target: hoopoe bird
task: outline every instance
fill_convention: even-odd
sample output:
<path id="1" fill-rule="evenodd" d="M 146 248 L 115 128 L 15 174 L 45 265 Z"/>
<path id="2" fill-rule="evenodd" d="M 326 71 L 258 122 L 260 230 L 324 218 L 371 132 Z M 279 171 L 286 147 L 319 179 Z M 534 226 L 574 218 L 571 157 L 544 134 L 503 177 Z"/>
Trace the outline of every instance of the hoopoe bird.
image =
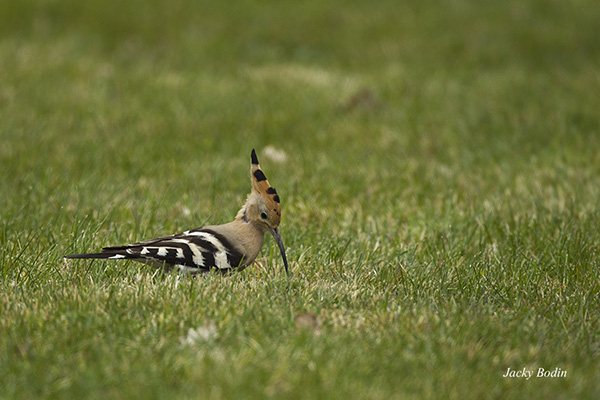
<path id="1" fill-rule="evenodd" d="M 245 203 L 238 213 L 234 221 L 220 225 L 211 225 L 190 230 L 177 234 L 120 246 L 104 247 L 100 253 L 72 254 L 64 257 L 70 259 L 105 259 L 118 260 L 123 259 L 137 261 L 170 271 L 174 269 L 194 275 L 215 270 L 226 272 L 243 269 L 254 262 L 263 245 L 265 233 L 269 232 L 275 240 L 281 253 L 286 273 L 288 275 L 288 266 L 284 246 L 280 235 L 279 226 L 281 219 L 280 199 L 275 188 L 270 185 L 261 169 L 254 148 L 251 153 L 251 175 L 252 189 Z"/>

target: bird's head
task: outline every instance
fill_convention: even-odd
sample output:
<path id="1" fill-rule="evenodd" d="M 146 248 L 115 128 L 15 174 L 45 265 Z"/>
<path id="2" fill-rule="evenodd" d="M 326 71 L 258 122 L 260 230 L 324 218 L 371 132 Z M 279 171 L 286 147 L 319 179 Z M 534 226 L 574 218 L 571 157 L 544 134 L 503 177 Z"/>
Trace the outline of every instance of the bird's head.
<path id="1" fill-rule="evenodd" d="M 269 183 L 265 175 L 261 170 L 254 148 L 251 154 L 251 172 L 252 190 L 244 206 L 240 211 L 238 215 L 244 222 L 250 222 L 256 224 L 265 230 L 271 233 L 278 245 L 284 262 L 286 273 L 288 273 L 288 266 L 283 243 L 279 231 L 278 227 L 281 221 L 281 213 L 280 198 L 275 189 Z"/>

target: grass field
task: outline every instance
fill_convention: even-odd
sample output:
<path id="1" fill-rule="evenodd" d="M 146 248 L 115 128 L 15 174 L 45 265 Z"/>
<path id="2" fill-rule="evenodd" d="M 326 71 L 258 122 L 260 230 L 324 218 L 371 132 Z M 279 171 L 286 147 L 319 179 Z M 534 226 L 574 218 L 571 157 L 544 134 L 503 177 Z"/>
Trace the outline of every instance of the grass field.
<path id="1" fill-rule="evenodd" d="M 377 399 L 592 398 L 600 397 L 600 95 L 600 9 L 594 0 L 396 2 L 328 1 L 277 2 L 101 1 L 0 1 L 0 398 L 91 398 Z M 281 230 L 294 276 L 286 277 L 275 245 L 269 236 L 257 264 L 236 275 L 184 279 L 129 262 L 64 261 L 62 255 L 174 233 L 206 224 L 231 221 L 249 190 L 250 149 L 256 148 L 265 174 L 281 195 L 283 211 Z M 567 371 L 566 378 L 536 378 L 538 369 Z M 502 378 L 509 369 L 534 371 L 533 378 Z M 285 153 L 285 160 L 272 155 L 267 146 Z"/>

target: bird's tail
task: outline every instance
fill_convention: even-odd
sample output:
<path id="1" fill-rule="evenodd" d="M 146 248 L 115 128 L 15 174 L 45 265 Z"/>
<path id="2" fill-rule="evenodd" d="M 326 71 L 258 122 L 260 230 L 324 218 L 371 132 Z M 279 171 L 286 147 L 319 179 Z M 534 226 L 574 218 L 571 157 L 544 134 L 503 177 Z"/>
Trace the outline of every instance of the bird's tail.
<path id="1" fill-rule="evenodd" d="M 71 259 L 133 259 L 137 258 L 136 256 L 129 254 L 123 249 L 104 248 L 102 252 L 98 253 L 93 253 L 73 254 L 64 256 L 64 258 Z"/>

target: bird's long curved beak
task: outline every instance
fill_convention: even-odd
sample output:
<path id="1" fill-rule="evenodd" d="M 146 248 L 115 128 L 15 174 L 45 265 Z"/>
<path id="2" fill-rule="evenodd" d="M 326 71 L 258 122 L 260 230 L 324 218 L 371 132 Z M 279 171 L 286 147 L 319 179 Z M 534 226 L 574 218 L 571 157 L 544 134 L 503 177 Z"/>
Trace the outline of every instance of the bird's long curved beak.
<path id="1" fill-rule="evenodd" d="M 274 228 L 276 229 L 269 229 L 270 234 L 271 233 L 275 240 L 280 250 L 283 260 L 286 274 L 289 275 L 287 259 L 286 257 L 285 250 L 278 228 Z"/>

